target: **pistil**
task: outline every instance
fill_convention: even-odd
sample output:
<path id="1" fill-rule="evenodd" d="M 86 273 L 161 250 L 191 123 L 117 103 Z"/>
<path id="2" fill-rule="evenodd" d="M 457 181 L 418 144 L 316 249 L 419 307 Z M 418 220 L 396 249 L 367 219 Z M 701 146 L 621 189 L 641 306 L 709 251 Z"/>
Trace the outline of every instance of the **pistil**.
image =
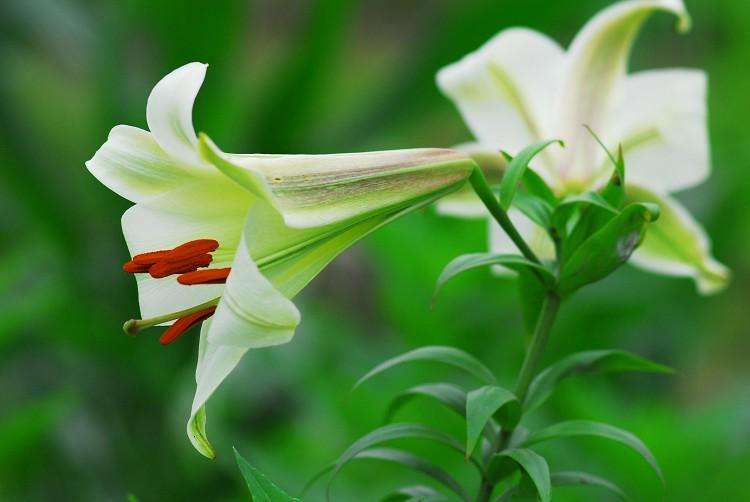
<path id="1" fill-rule="evenodd" d="M 204 311 L 210 308 L 214 308 L 218 305 L 220 298 L 216 298 L 202 304 L 191 308 L 161 316 L 145 319 L 131 319 L 124 323 L 123 329 L 126 334 L 134 336 L 143 329 L 159 325 L 171 321 L 186 317 L 201 311 Z"/>

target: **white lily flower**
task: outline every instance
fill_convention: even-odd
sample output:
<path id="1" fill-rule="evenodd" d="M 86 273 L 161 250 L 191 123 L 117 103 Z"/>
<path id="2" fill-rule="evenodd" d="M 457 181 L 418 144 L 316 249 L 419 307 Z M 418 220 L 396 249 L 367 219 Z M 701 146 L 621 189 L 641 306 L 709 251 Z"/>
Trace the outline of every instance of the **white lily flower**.
<path id="1" fill-rule="evenodd" d="M 125 323 L 129 332 L 156 325 L 170 325 L 160 340 L 168 344 L 192 326 L 202 322 L 196 378 L 197 387 L 188 424 L 189 439 L 202 454 L 211 458 L 215 454 L 205 435 L 205 402 L 249 349 L 287 343 L 292 337 L 301 317 L 291 299 L 337 255 L 360 238 L 393 219 L 460 187 L 476 165 L 469 157 L 453 150 L 425 149 L 330 155 L 239 155 L 222 153 L 207 137 L 196 135 L 192 122 L 192 107 L 207 70 L 204 64 L 190 63 L 170 73 L 155 86 L 147 102 L 148 131 L 128 126 L 115 126 L 106 142 L 86 165 L 105 186 L 136 204 L 122 216 L 123 232 L 133 259 L 123 269 L 136 274 L 142 319 Z"/>
<path id="2" fill-rule="evenodd" d="M 659 203 L 663 217 L 651 226 L 641 247 L 635 252 L 632 262 L 642 268 L 664 274 L 693 277 L 700 292 L 707 294 L 720 290 L 728 282 L 729 270 L 711 257 L 709 241 L 701 227 L 669 193 L 695 186 L 705 180 L 711 171 L 706 108 L 706 76 L 702 71 L 683 69 L 655 70 L 625 74 L 631 46 L 642 24 L 655 11 L 667 11 L 679 17 L 678 29 L 687 31 L 691 21 L 681 0 L 633 0 L 616 3 L 598 14 L 578 33 L 567 52 L 547 36 L 527 29 L 509 29 L 500 33 L 475 52 L 438 72 L 438 86 L 457 106 L 482 148 L 496 151 L 501 148 L 515 155 L 525 146 L 547 138 L 560 138 L 566 142 L 566 149 L 548 149 L 536 158 L 534 167 L 559 196 L 600 188 L 612 172 L 604 153 L 583 125 L 590 126 L 613 151 L 621 143 L 626 157 L 627 193 L 635 200 Z M 550 258 L 554 247 L 544 231 L 515 210 L 510 216 L 541 257 Z M 478 201 L 441 200 L 441 211 L 459 216 L 473 214 Z M 496 252 L 515 252 L 515 247 L 497 225 L 490 224 L 490 246 Z"/>

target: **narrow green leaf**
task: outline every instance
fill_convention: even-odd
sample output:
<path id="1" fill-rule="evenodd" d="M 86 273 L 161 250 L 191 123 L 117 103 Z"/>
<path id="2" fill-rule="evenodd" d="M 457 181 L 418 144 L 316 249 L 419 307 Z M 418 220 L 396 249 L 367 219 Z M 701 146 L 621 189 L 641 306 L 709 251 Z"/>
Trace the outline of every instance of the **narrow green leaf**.
<path id="1" fill-rule="evenodd" d="M 290 496 L 272 482 L 264 475 L 247 462 L 239 453 L 235 448 L 234 452 L 237 464 L 251 494 L 253 502 L 300 502 L 300 499 L 296 498 Z"/>
<path id="2" fill-rule="evenodd" d="M 622 207 L 625 199 L 625 168 L 622 144 L 618 145 L 618 157 L 616 158 L 599 137 L 590 127 L 585 126 L 606 154 L 613 166 L 614 170 L 612 175 L 606 186 L 602 189 L 601 194 L 609 203 L 618 208 Z"/>
<path id="3" fill-rule="evenodd" d="M 495 415 L 502 428 L 511 429 L 519 422 L 521 414 L 521 407 L 515 395 L 502 387 L 491 385 L 475 389 L 467 394 L 466 405 L 466 425 L 467 429 L 466 444 L 466 458 L 471 456 L 482 433 L 490 419 Z"/>
<path id="4" fill-rule="evenodd" d="M 436 362 L 452 366 L 462 370 L 474 376 L 484 383 L 495 383 L 495 378 L 491 371 L 477 359 L 464 351 L 452 347 L 440 346 L 428 346 L 413 350 L 385 361 L 374 368 L 356 382 L 352 390 L 356 389 L 367 381 L 387 370 L 402 364 L 420 361 Z"/>
<path id="5" fill-rule="evenodd" d="M 553 219 L 553 207 L 543 199 L 524 192 L 518 192 L 515 196 L 514 203 L 515 207 L 519 209 L 522 213 L 542 228 L 547 229 L 551 227 Z"/>
<path id="6" fill-rule="evenodd" d="M 609 491 L 624 501 L 628 501 L 630 499 L 619 486 L 604 478 L 584 472 L 576 471 L 559 471 L 551 474 L 551 481 L 553 486 L 571 486 L 580 485 L 600 487 Z"/>
<path id="7" fill-rule="evenodd" d="M 373 448 L 361 452 L 355 456 L 358 459 L 372 459 L 395 463 L 406 467 L 421 473 L 431 478 L 444 486 L 453 492 L 465 501 L 469 501 L 470 497 L 461 485 L 449 474 L 441 468 L 431 462 L 403 450 L 391 448 Z"/>
<path id="8" fill-rule="evenodd" d="M 579 194 L 565 197 L 554 210 L 551 219 L 551 223 L 555 228 L 560 236 L 564 238 L 567 249 L 571 250 L 584 241 L 593 233 L 602 227 L 619 213 L 618 209 L 613 206 L 597 192 L 586 192 Z"/>
<path id="9" fill-rule="evenodd" d="M 533 451 L 528 449 L 521 448 L 507 450 L 493 456 L 488 467 L 488 475 L 492 481 L 501 479 L 510 473 L 509 468 L 511 464 L 521 468 L 531 480 L 539 496 L 540 502 L 549 502 L 551 499 L 551 482 L 549 468 L 545 459 L 541 456 Z"/>
<path id="10" fill-rule="evenodd" d="M 391 402 L 386 413 L 385 422 L 390 422 L 397 411 L 407 403 L 413 400 L 414 398 L 423 396 L 432 398 L 454 411 L 461 416 L 465 418 L 466 406 L 466 392 L 458 386 L 447 383 L 430 383 L 412 387 L 396 395 Z"/>
<path id="11" fill-rule="evenodd" d="M 537 270 L 549 285 L 554 284 L 555 277 L 548 269 L 541 265 L 530 261 L 520 255 L 510 254 L 476 253 L 472 253 L 459 256 L 451 261 L 442 271 L 436 283 L 435 291 L 433 297 L 437 296 L 440 290 L 446 283 L 460 274 L 469 270 L 487 266 L 494 266 L 499 265 L 515 272 L 530 271 Z"/>
<path id="12" fill-rule="evenodd" d="M 436 490 L 428 486 L 422 485 L 416 485 L 414 486 L 404 487 L 397 490 L 383 498 L 380 502 L 443 502 L 448 500 L 445 496 Z"/>
<path id="13" fill-rule="evenodd" d="M 560 140 L 546 140 L 529 146 L 524 149 L 510 161 L 508 168 L 504 174 L 500 184 L 500 196 L 499 198 L 501 206 L 507 211 L 510 207 L 527 168 L 532 159 L 540 152 L 553 143 L 557 143 L 564 147 L 564 143 Z"/>
<path id="14" fill-rule="evenodd" d="M 631 353 L 620 350 L 595 350 L 576 353 L 568 356 L 550 366 L 538 374 L 531 383 L 524 404 L 524 411 L 528 412 L 539 407 L 552 395 L 557 385 L 563 380 L 573 375 L 612 372 L 638 372 L 673 373 L 672 368 L 653 362 Z"/>
<path id="15" fill-rule="evenodd" d="M 615 169 L 609 181 L 601 191 L 602 197 L 615 207 L 621 208 L 624 203 L 626 198 L 625 179 L 625 166 L 622 145 L 618 145 L 618 156 L 615 162 Z"/>
<path id="16" fill-rule="evenodd" d="M 567 208 L 565 207 L 584 204 L 597 206 L 616 215 L 620 211 L 607 201 L 603 196 L 596 192 L 585 192 L 580 194 L 567 196 L 558 204 L 558 208 Z"/>
<path id="17" fill-rule="evenodd" d="M 658 207 L 650 204 L 642 204 L 636 203 L 628 206 L 617 216 L 590 237 L 577 249 L 563 266 L 560 277 L 559 293 L 565 297 L 583 286 L 602 279 L 610 274 L 628 260 L 633 252 L 642 241 L 648 224 L 658 218 Z"/>
<path id="18" fill-rule="evenodd" d="M 605 438 L 622 444 L 637 452 L 653 469 L 663 483 L 664 479 L 660 468 L 654 456 L 642 441 L 636 436 L 629 432 L 608 424 L 585 420 L 573 420 L 558 423 L 530 434 L 525 443 L 527 446 L 554 439 L 581 436 L 591 436 Z"/>
<path id="19" fill-rule="evenodd" d="M 443 444 L 463 454 L 463 447 L 458 441 L 448 434 L 421 424 L 407 423 L 394 423 L 377 428 L 353 443 L 336 461 L 328 483 L 327 493 L 330 497 L 331 482 L 342 468 L 362 452 L 380 444 L 399 439 L 423 439 Z M 473 458 L 472 463 L 479 468 Z"/>
<path id="20" fill-rule="evenodd" d="M 553 191 L 551 190 L 542 177 L 531 168 L 527 168 L 524 172 L 522 182 L 528 193 L 545 201 L 552 207 L 556 206 L 558 200 Z"/>

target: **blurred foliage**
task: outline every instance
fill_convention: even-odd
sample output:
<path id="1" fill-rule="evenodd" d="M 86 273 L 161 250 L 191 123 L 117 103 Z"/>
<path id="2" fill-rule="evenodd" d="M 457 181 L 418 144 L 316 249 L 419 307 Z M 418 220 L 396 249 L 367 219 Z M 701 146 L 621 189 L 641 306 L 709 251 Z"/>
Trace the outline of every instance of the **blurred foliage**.
<path id="1" fill-rule="evenodd" d="M 608 0 L 275 0 L 202 2 L 197 0 L 1 0 L 0 17 L 0 293 L 5 310 L 0 318 L 0 500 L 125 500 L 130 492 L 142 501 L 248 499 L 230 450 L 234 444 L 253 464 L 292 493 L 355 438 L 381 423 L 386 397 L 416 381 L 438 380 L 443 371 L 426 367 L 400 371 L 349 396 L 355 377 L 386 357 L 423 344 L 453 344 L 481 357 L 509 386 L 521 362 L 523 329 L 512 284 L 477 270 L 446 287 L 432 312 L 429 305 L 434 282 L 443 266 L 457 254 L 485 250 L 484 224 L 439 218 L 427 210 L 400 220 L 341 257 L 302 294 L 303 325 L 292 344 L 250 353 L 211 402 L 208 425 L 220 456 L 210 463 L 193 450 L 183 432 L 194 385 L 195 335 L 164 349 L 150 332 L 132 340 L 121 333 L 120 324 L 137 312 L 135 283 L 119 269 L 127 254 L 118 221 L 127 204 L 98 183 L 83 166 L 118 122 L 145 127 L 145 99 L 155 81 L 182 63 L 196 59 L 212 65 L 196 107 L 195 123 L 226 149 L 247 152 L 333 152 L 455 144 L 470 138 L 455 110 L 434 86 L 435 70 L 474 49 L 502 28 L 522 24 L 547 32 L 563 43 Z M 656 277 L 628 268 L 567 302 L 554 332 L 546 364 L 575 350 L 623 347 L 678 369 L 677 377 L 629 376 L 570 381 L 535 420 L 543 424 L 560 417 L 608 421 L 637 433 L 651 447 L 666 473 L 668 500 L 747 500 L 747 474 L 750 470 L 750 341 L 745 314 L 750 278 L 750 215 L 745 202 L 750 189 L 750 141 L 743 125 L 750 105 L 747 83 L 750 79 L 750 3 L 736 0 L 685 0 L 695 19 L 695 30 L 686 37 L 675 36 L 665 15 L 652 21 L 636 46 L 632 67 L 692 66 L 708 70 L 715 173 L 709 183 L 680 196 L 712 234 L 717 256 L 735 271 L 733 286 L 721 296 L 700 299 L 689 281 Z M 543 451 L 557 470 L 573 466 L 611 477 L 640 500 L 658 500 L 660 487 L 636 456 L 616 446 L 576 443 Z M 362 488 L 373 499 L 412 478 L 395 467 L 366 462 L 346 468 L 336 483 L 337 498 L 356 501 Z M 425 420 L 458 433 L 461 423 L 447 411 L 425 405 L 402 411 L 403 419 Z M 466 482 L 472 475 L 463 462 L 438 447 L 428 455 Z M 559 500 L 602 500 L 588 491 L 572 488 L 560 492 Z"/>

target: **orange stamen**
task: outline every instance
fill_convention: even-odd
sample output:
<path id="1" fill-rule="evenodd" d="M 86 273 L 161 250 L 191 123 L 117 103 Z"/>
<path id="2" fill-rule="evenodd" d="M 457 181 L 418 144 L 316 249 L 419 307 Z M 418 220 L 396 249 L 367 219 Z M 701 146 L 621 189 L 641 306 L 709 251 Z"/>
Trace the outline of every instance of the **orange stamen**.
<path id="1" fill-rule="evenodd" d="M 169 260 L 164 260 L 152 265 L 149 269 L 150 275 L 154 278 L 161 278 L 176 274 L 182 274 L 194 271 L 201 267 L 208 266 L 212 260 L 212 256 L 208 254 L 204 254 L 197 256 L 192 256 L 175 261 Z"/>
<path id="2" fill-rule="evenodd" d="M 216 305 L 208 308 L 180 318 L 163 333 L 159 340 L 162 345 L 167 345 L 175 340 L 192 327 L 213 315 L 216 309 Z"/>
<path id="3" fill-rule="evenodd" d="M 219 246 L 218 241 L 211 239 L 198 239 L 186 243 L 176 247 L 170 251 L 168 256 L 162 258 L 169 261 L 175 261 L 194 257 L 215 251 Z"/>
<path id="4" fill-rule="evenodd" d="M 215 269 L 208 269 L 190 272 L 178 276 L 177 280 L 180 284 L 187 285 L 214 284 L 221 284 L 226 283 L 227 278 L 232 268 L 217 268 Z"/>
<path id="5" fill-rule="evenodd" d="M 132 260 L 123 264 L 122 268 L 125 272 L 134 274 L 137 273 L 144 273 L 149 271 L 150 265 L 139 264 Z"/>
<path id="6" fill-rule="evenodd" d="M 143 253 L 136 255 L 132 258 L 132 262 L 139 265 L 146 265 L 150 266 L 155 264 L 168 256 L 171 251 L 169 250 L 162 250 L 156 251 Z"/>

